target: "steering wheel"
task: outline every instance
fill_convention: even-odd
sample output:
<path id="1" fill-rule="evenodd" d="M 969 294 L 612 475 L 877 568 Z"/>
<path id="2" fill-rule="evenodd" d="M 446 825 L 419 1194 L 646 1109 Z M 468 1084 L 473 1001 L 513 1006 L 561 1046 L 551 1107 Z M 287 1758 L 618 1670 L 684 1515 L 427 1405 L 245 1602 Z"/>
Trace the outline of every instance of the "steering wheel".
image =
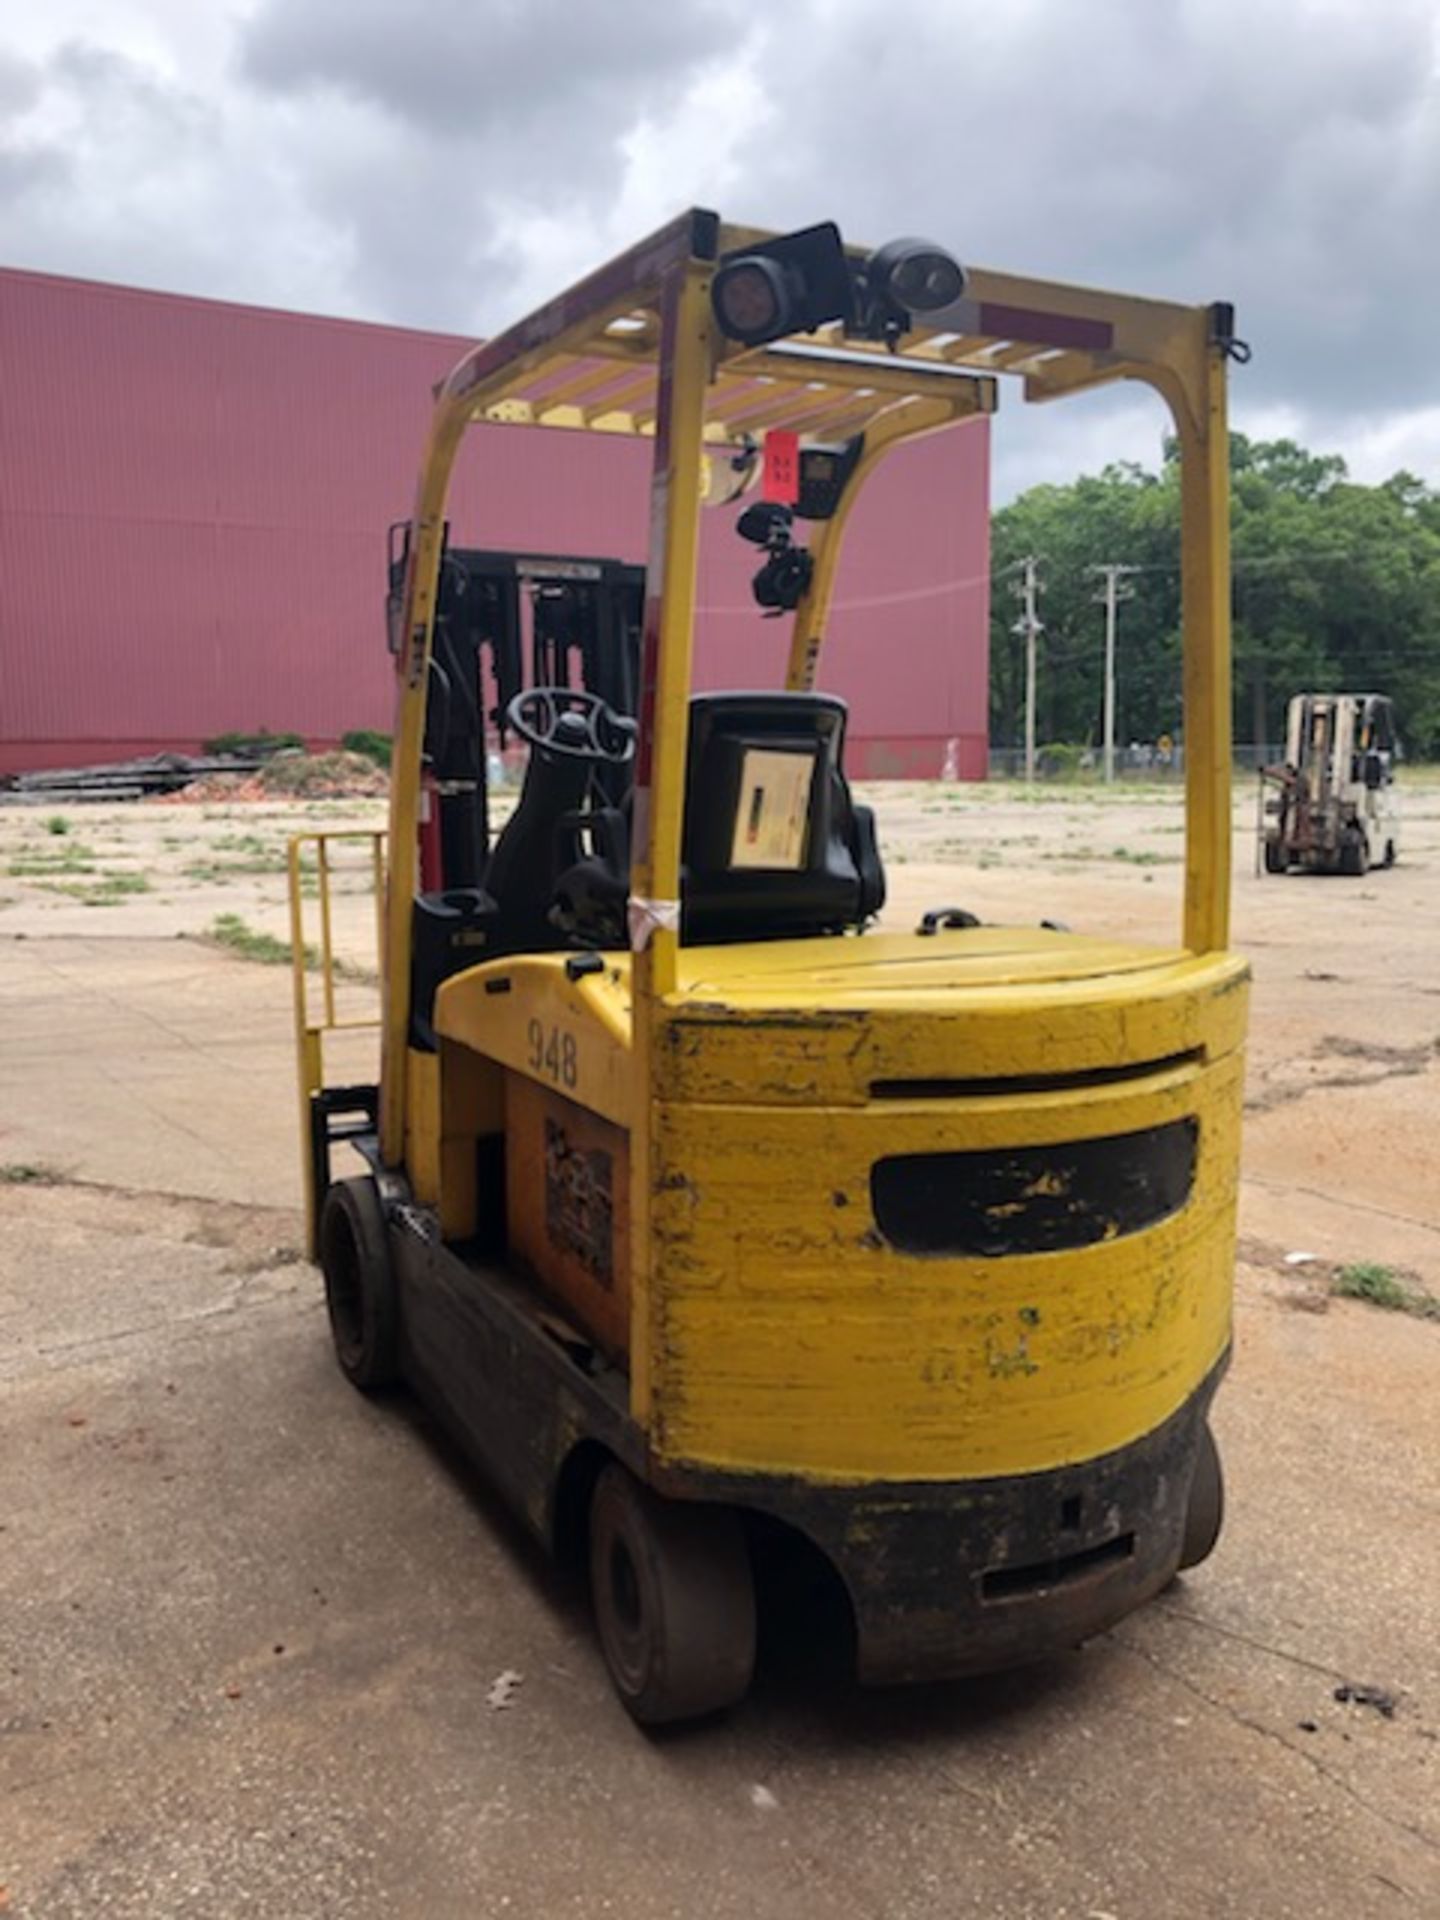
<path id="1" fill-rule="evenodd" d="M 617 766 L 627 764 L 634 756 L 638 723 L 616 712 L 596 695 L 585 690 L 555 686 L 534 686 L 514 696 L 506 711 L 507 725 L 534 750 L 584 761 Z"/>

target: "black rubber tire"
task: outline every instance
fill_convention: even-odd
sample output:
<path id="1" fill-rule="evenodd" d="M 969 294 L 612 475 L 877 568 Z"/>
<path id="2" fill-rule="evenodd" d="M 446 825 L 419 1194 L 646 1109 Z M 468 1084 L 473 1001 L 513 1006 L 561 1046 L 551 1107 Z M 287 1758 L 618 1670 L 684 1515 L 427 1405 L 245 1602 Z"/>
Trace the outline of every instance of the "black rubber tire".
<path id="1" fill-rule="evenodd" d="M 1201 1564 L 1213 1551 L 1222 1530 L 1224 1514 L 1224 1478 L 1219 1452 L 1208 1422 L 1202 1428 L 1188 1500 L 1179 1568 L 1183 1571 Z"/>
<path id="2" fill-rule="evenodd" d="M 734 1705 L 747 1693 L 753 1673 L 756 1642 L 754 1581 L 740 1516 L 727 1509 L 662 1499 L 616 1462 L 598 1475 L 590 1505 L 590 1585 L 599 1642 L 615 1691 L 636 1722 L 649 1726 L 696 1718 Z"/>
<path id="3" fill-rule="evenodd" d="M 375 1391 L 393 1384 L 398 1374 L 398 1302 L 381 1203 L 373 1180 L 363 1176 L 334 1183 L 326 1194 L 319 1225 L 319 1251 L 334 1350 L 342 1373 L 360 1391 Z"/>
<path id="4" fill-rule="evenodd" d="M 1386 869 L 1392 868 L 1395 864 L 1396 858 L 1396 850 L 1394 841 L 1392 839 L 1385 842 L 1382 865 Z"/>
<path id="5" fill-rule="evenodd" d="M 1357 835 L 1342 844 L 1339 851 L 1339 870 L 1341 874 L 1353 877 L 1362 877 L 1368 872 L 1370 863 L 1368 844 L 1363 835 Z"/>
<path id="6" fill-rule="evenodd" d="M 1274 875 L 1284 874 L 1288 871 L 1289 863 L 1280 840 L 1267 838 L 1264 843 L 1264 868 L 1266 873 Z"/>

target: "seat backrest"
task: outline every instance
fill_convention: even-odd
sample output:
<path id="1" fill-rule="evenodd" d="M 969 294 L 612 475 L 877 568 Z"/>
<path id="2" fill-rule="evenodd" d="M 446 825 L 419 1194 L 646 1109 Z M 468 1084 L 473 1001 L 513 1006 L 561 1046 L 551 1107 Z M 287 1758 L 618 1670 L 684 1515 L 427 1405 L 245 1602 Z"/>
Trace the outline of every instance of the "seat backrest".
<path id="1" fill-rule="evenodd" d="M 582 759 L 537 747 L 532 749 L 516 807 L 495 841 L 485 873 L 485 887 L 497 907 L 491 950 L 495 953 L 545 951 L 567 943 L 550 918 L 558 875 L 579 856 L 578 833 L 562 834 L 562 823 L 581 807 L 591 778 L 591 765 Z M 581 739 L 585 730 L 577 716 L 562 714 L 557 727 L 563 732 L 573 726 Z"/>
<path id="2" fill-rule="evenodd" d="M 853 804 L 842 768 L 846 705 L 836 697 L 816 694 L 763 692 L 700 695 L 692 699 L 681 890 L 683 939 L 703 944 L 837 932 L 864 924 L 884 902 L 884 879 L 875 844 L 873 815 Z"/>

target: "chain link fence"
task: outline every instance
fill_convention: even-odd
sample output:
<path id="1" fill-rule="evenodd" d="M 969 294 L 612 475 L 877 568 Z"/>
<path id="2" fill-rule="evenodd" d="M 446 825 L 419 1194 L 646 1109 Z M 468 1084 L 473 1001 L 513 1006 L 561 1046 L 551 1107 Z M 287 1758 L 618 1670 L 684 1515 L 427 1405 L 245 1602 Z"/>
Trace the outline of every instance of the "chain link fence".
<path id="1" fill-rule="evenodd" d="M 1184 745 L 1161 742 L 1118 745 L 1115 750 L 1115 777 L 1117 781 L 1164 781 L 1184 778 Z M 1036 747 L 1035 778 L 1046 782 L 1094 784 L 1103 780 L 1103 753 L 1097 749 L 1064 744 Z M 1259 767 L 1283 760 L 1284 750 L 1280 744 L 1262 745 L 1238 745 L 1233 749 L 1232 764 L 1236 773 L 1254 773 Z M 987 771 L 991 779 L 1023 779 L 1026 773 L 1024 748 L 990 748 Z"/>

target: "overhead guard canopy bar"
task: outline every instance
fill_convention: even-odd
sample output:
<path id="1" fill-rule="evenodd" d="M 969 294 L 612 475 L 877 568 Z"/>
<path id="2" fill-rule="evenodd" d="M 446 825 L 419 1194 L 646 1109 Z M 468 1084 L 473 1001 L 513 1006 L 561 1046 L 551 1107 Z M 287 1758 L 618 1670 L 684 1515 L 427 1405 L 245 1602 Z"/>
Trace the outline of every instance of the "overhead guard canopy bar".
<path id="1" fill-rule="evenodd" d="M 808 421 L 843 402 L 848 432 L 896 406 L 943 398 L 953 418 L 996 410 L 995 374 L 1021 376 L 1027 401 L 1055 397 L 1172 365 L 1194 327 L 1197 309 L 969 267 L 966 296 L 913 326 L 897 355 L 873 341 L 847 337 L 838 323 L 758 349 L 720 341 L 704 421 L 707 442 L 741 441 L 752 428 L 808 430 Z M 712 259 L 774 237 L 759 229 L 721 224 L 712 215 L 692 211 L 534 314 L 466 355 L 438 390 L 441 406 L 463 410 L 466 420 L 648 435 L 654 431 L 661 280 L 681 258 Z"/>

